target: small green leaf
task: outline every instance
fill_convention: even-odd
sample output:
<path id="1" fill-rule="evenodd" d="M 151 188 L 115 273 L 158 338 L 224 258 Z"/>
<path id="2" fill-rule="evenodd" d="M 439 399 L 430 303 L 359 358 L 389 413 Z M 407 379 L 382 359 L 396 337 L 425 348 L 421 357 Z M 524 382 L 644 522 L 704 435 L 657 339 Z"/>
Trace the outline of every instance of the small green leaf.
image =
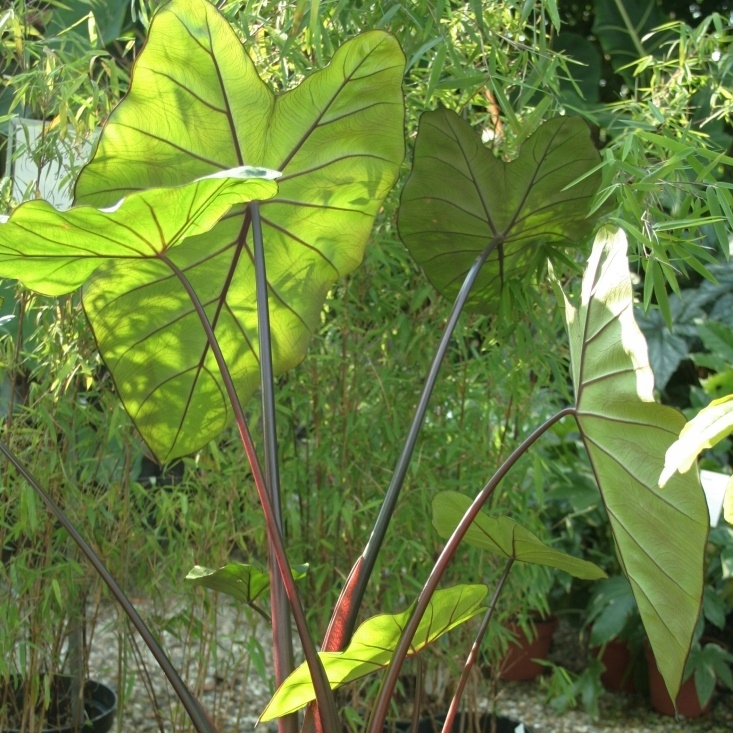
<path id="1" fill-rule="evenodd" d="M 543 543 L 538 537 L 515 521 L 506 517 L 491 517 L 482 512 L 474 519 L 463 541 L 471 545 L 504 557 L 524 562 L 549 566 L 567 572 L 575 577 L 592 580 L 606 578 L 606 573 L 593 563 L 570 556 Z M 433 526 L 441 537 L 448 539 L 472 503 L 471 498 L 458 492 L 444 491 L 436 495 L 433 500 Z"/>
<path id="2" fill-rule="evenodd" d="M 348 647 L 340 652 L 319 652 L 331 688 L 335 689 L 351 681 L 358 679 L 387 666 L 391 660 L 403 630 L 412 613 L 415 604 L 400 614 L 382 614 L 367 620 L 356 630 Z M 436 591 L 419 625 L 411 644 L 409 656 L 413 656 L 447 632 L 485 610 L 480 604 L 489 590 L 484 585 L 460 585 Z M 259 722 L 264 722 L 296 711 L 315 699 L 315 695 L 308 668 L 304 662 L 280 686 L 260 717 Z"/>
<path id="3" fill-rule="evenodd" d="M 659 478 L 659 486 L 663 488 L 676 472 L 685 473 L 691 468 L 697 457 L 703 450 L 711 448 L 730 434 L 733 430 L 733 395 L 729 395 L 713 401 L 699 412 L 695 417 L 684 426 L 679 434 L 679 438 L 666 451 L 664 469 Z"/>
<path id="4" fill-rule="evenodd" d="M 239 563 L 230 563 L 217 569 L 211 569 L 196 565 L 188 574 L 184 580 L 193 585 L 202 586 L 215 591 L 224 593 L 247 605 L 254 603 L 259 597 L 269 589 L 270 579 L 268 574 L 253 566 Z M 299 580 L 306 576 L 307 566 L 296 566 L 291 569 L 294 580 Z"/>

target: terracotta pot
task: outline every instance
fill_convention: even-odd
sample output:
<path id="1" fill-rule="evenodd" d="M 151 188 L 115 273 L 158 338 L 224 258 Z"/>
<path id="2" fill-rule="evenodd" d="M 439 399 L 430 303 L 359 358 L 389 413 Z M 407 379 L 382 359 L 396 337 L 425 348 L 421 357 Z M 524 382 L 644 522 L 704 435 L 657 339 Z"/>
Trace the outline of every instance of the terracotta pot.
<path id="1" fill-rule="evenodd" d="M 541 675 L 545 668 L 534 659 L 548 659 L 552 637 L 558 625 L 558 617 L 551 617 L 547 619 L 534 621 L 535 633 L 534 639 L 530 640 L 518 624 L 510 623 L 505 626 L 516 636 L 516 640 L 510 643 L 506 654 L 500 664 L 499 675 L 501 679 L 513 681 L 523 681 L 532 680 Z"/>
<path id="2" fill-rule="evenodd" d="M 650 647 L 645 643 L 645 653 L 648 665 L 650 697 L 653 708 L 664 715 L 675 716 L 675 707 L 668 693 L 662 676 L 658 669 L 655 659 Z M 676 700 L 677 704 L 677 711 L 680 715 L 691 718 L 702 716 L 710 710 L 712 698 L 703 708 L 698 697 L 693 675 L 682 684 Z"/>
<path id="3" fill-rule="evenodd" d="M 600 647 L 593 650 L 593 652 L 605 668 L 601 676 L 601 681 L 605 689 L 615 692 L 633 693 L 637 691 L 634 676 L 634 660 L 628 642 L 624 640 L 613 639 L 606 644 L 602 652 Z"/>

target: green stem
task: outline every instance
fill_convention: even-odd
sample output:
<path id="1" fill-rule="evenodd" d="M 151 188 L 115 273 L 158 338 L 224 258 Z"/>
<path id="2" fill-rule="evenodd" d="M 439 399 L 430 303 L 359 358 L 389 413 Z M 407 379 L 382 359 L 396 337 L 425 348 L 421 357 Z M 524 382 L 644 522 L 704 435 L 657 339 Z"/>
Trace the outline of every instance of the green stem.
<path id="1" fill-rule="evenodd" d="M 96 553 L 76 529 L 61 509 L 41 486 L 34 477 L 21 463 L 1 439 L 0 450 L 26 481 L 34 490 L 65 529 L 109 588 L 112 594 L 121 606 L 143 639 L 176 692 L 198 733 L 217 733 L 217 729 L 198 700 L 190 691 L 137 611 Z"/>
<path id="2" fill-rule="evenodd" d="M 326 731 L 339 731 L 338 716 L 334 697 L 327 680 L 324 669 L 307 626 L 306 619 L 287 558 L 283 539 L 276 522 L 275 514 L 252 438 L 227 364 L 206 313 L 193 287 L 181 269 L 165 255 L 161 253 L 160 258 L 176 276 L 186 291 L 197 314 L 217 364 L 234 412 L 236 422 L 263 510 L 268 530 L 277 561 L 279 572 L 285 587 L 310 673 L 312 678 L 321 714 L 325 716 Z"/>
<path id="3" fill-rule="evenodd" d="M 265 474 L 265 481 L 273 508 L 274 518 L 279 532 L 283 534 L 280 479 L 279 470 L 271 338 L 266 270 L 259 202 L 253 201 L 250 205 L 253 238 L 258 325 Z M 277 688 L 289 676 L 295 667 L 290 620 L 290 606 L 282 579 L 278 571 L 276 554 L 272 539 L 268 537 L 273 648 L 275 683 Z M 279 733 L 298 733 L 298 716 L 294 714 L 278 719 Z"/>
<path id="4" fill-rule="evenodd" d="M 348 643 L 354 630 L 359 609 L 369 580 L 381 548 L 403 484 L 437 379 L 442 361 L 447 351 L 460 316 L 473 286 L 485 261 L 503 240 L 503 236 L 497 234 L 477 258 L 467 274 L 454 303 L 419 399 L 411 425 L 369 540 L 362 555 L 354 566 L 336 605 L 323 647 L 329 649 L 335 646 L 342 648 Z M 338 644 L 332 644 L 331 633 L 339 634 Z M 342 621 L 336 618 L 344 605 L 346 610 Z"/>
<path id="5" fill-rule="evenodd" d="M 540 426 L 517 447 L 499 468 L 473 501 L 444 547 L 418 597 L 415 609 L 403 631 L 380 689 L 368 729 L 369 733 L 381 733 L 398 677 L 417 628 L 442 577 L 457 548 L 484 504 L 507 473 L 535 442 L 553 425 L 565 416 L 575 413 L 575 407 L 567 407 L 555 414 Z"/>

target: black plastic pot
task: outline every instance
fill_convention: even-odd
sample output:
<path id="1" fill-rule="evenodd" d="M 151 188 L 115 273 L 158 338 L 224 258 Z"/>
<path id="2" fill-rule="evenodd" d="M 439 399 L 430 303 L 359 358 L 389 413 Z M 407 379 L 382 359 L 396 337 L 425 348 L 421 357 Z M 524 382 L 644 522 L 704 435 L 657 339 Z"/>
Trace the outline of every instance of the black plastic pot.
<path id="1" fill-rule="evenodd" d="M 522 729 L 518 721 L 502 716 L 495 716 L 495 728 L 491 728 L 493 716 L 489 714 L 471 715 L 463 713 L 457 715 L 450 733 L 492 733 L 493 729 L 497 733 L 518 733 L 522 730 L 526 733 L 533 733 L 533 729 L 525 725 Z M 434 717 L 421 718 L 416 733 L 440 733 L 445 719 L 445 715 L 438 715 Z M 400 721 L 391 725 L 385 725 L 385 733 L 413 733 L 411 723 L 407 721 Z M 476 725 L 478 717 L 478 728 Z"/>
<path id="2" fill-rule="evenodd" d="M 88 680 L 84 687 L 84 701 L 85 719 L 79 729 L 80 733 L 107 733 L 112 727 L 117 704 L 116 694 L 110 687 L 93 680 Z M 70 723 L 71 713 L 71 677 L 58 675 L 54 677 L 51 683 L 51 701 L 44 718 L 44 724 L 41 733 L 74 733 Z M 22 713 L 24 702 L 24 685 L 19 682 L 12 686 L 0 686 L 0 702 L 5 707 L 4 714 L 11 722 Z M 19 733 L 19 728 L 5 726 L 0 733 Z"/>

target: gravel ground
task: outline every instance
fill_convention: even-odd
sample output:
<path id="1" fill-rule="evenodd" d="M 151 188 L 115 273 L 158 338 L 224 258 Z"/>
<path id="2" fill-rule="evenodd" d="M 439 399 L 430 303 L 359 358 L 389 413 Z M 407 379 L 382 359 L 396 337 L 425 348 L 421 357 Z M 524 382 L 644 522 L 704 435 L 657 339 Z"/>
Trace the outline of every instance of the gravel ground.
<path id="1" fill-rule="evenodd" d="M 733 693 L 718 689 L 710 712 L 703 718 L 678 721 L 655 713 L 641 696 L 604 693 L 599 701 L 600 713 L 598 719 L 592 720 L 581 708 L 558 714 L 545 702 L 545 692 L 538 682 L 523 683 L 503 683 L 497 701 L 498 714 L 524 721 L 536 733 L 589 733 L 613 731 L 628 733 L 730 733 L 733 729 Z M 163 639 L 174 662 L 181 665 L 185 657 L 189 660 L 189 680 L 192 686 L 197 678 L 203 703 L 214 716 L 221 733 L 230 733 L 253 730 L 258 716 L 269 697 L 268 687 L 249 668 L 253 649 L 236 651 L 241 645 L 231 643 L 237 635 L 237 622 L 233 608 L 219 613 L 217 635 L 219 647 L 218 667 L 212 664 L 206 669 L 196 663 L 201 657 L 195 645 L 188 647 L 178 634 L 164 633 Z M 179 733 L 187 729 L 185 717 L 163 676 L 148 653 L 143 649 L 144 673 L 139 662 L 131 664 L 125 703 L 118 712 L 117 733 L 144 733 L 152 730 Z M 98 622 L 90 658 L 91 677 L 114 685 L 118 672 L 116 614 L 112 610 Z M 577 659 L 582 652 L 573 632 L 562 627 L 556 636 L 553 654 L 554 661 L 578 667 Z M 481 709 L 488 709 L 487 692 L 478 684 L 473 695 Z M 257 730 L 264 731 L 276 730 L 276 726 L 263 724 Z M 151 705 L 148 689 L 154 690 L 157 705 Z"/>

